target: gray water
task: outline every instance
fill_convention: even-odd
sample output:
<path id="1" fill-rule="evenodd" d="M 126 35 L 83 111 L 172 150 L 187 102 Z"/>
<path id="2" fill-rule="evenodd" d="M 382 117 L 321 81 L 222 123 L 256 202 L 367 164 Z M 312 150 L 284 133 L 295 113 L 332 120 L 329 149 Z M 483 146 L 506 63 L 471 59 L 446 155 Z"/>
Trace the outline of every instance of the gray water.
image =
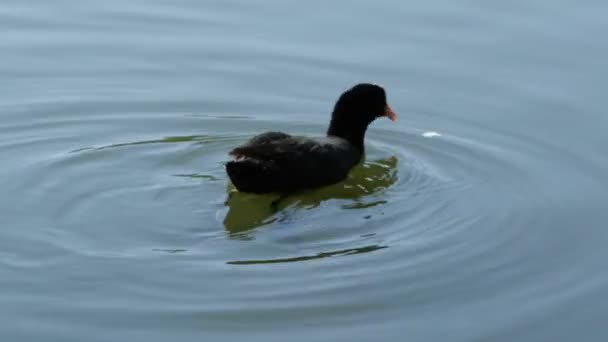
<path id="1" fill-rule="evenodd" d="M 608 155 L 607 114 L 608 6 L 605 1 L 426 1 L 163 1 L 4 0 L 0 5 L 0 297 L 0 340 L 12 341 L 606 341 L 608 306 Z M 268 208 L 275 197 L 240 194 L 231 187 L 222 167 L 230 148 L 270 128 L 298 134 L 322 135 L 333 103 L 343 90 L 362 80 L 383 84 L 400 121 L 377 120 L 368 130 L 366 161 L 343 183 L 288 198 L 276 213 Z"/>

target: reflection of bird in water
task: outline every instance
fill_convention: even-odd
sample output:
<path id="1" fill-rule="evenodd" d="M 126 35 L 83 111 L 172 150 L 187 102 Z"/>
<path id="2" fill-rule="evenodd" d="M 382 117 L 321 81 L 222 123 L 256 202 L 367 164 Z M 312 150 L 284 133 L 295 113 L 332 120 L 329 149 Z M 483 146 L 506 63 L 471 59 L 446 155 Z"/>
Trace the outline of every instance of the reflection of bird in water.
<path id="1" fill-rule="evenodd" d="M 335 105 L 326 137 L 313 138 L 294 136 L 281 132 L 267 132 L 256 136 L 247 142 L 233 149 L 230 153 L 235 159 L 226 163 L 226 170 L 234 186 L 241 192 L 256 193 L 274 193 L 291 194 L 298 191 L 334 184 L 345 179 L 351 169 L 359 163 L 364 153 L 364 139 L 368 126 L 378 117 L 385 117 L 396 121 L 396 115 L 387 103 L 385 90 L 376 84 L 358 84 L 341 95 Z"/>
<path id="2" fill-rule="evenodd" d="M 380 192 L 388 188 L 397 180 L 396 171 L 398 160 L 394 155 L 386 159 L 361 163 L 351 170 L 347 178 L 343 181 L 333 185 L 283 196 L 276 194 L 253 194 L 238 192 L 231 183 L 228 187 L 228 198 L 226 202 L 228 210 L 223 222 L 226 229 L 230 234 L 237 234 L 281 219 L 278 215 L 284 209 L 290 207 L 297 209 L 311 209 L 319 206 L 322 201 L 336 199 L 353 200 L 341 207 L 345 209 L 355 209 L 364 208 L 384 203 L 376 198 L 369 202 L 365 201 L 366 197 Z"/>

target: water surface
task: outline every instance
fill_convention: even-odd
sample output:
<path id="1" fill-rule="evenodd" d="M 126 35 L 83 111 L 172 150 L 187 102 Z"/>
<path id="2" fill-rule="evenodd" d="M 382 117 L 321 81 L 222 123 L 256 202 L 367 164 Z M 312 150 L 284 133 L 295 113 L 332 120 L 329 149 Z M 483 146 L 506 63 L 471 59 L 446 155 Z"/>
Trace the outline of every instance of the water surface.
<path id="1" fill-rule="evenodd" d="M 608 8 L 602 1 L 366 1 L 90 1 L 4 1 L 0 8 L 0 307 L 0 336 L 3 341 L 115 341 L 119 340 L 178 341 L 374 341 L 607 341 L 608 285 L 607 257 L 608 179 L 606 96 Z M 230 148 L 270 128 L 298 134 L 323 135 L 333 103 L 341 91 L 361 80 L 382 83 L 400 119 L 395 125 L 386 120 L 374 123 L 367 136 L 367 159 L 343 183 L 291 197 L 270 210 L 275 197 L 234 193 L 222 168 Z"/>

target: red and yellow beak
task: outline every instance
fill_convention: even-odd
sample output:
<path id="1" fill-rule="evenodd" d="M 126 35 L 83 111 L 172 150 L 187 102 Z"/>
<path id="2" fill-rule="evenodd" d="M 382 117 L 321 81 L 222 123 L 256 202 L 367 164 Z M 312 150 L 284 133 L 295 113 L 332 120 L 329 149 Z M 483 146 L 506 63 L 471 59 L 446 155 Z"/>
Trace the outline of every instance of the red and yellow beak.
<path id="1" fill-rule="evenodd" d="M 389 105 L 386 105 L 385 110 L 384 116 L 385 116 L 389 119 L 394 122 L 397 120 L 397 114 L 393 111 Z"/>

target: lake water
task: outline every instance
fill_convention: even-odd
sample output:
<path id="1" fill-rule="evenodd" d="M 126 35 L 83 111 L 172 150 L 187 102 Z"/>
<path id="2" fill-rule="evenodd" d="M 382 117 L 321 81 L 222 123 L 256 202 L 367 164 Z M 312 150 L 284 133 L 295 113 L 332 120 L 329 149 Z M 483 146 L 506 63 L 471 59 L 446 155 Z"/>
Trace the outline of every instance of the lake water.
<path id="1" fill-rule="evenodd" d="M 14 341 L 607 341 L 608 291 L 608 100 L 605 92 L 608 86 L 608 4 L 604 1 L 396 1 L 255 1 L 235 0 L 29 1 L 3 0 L 0 11 L 0 340 Z M 337 95 L 360 80 L 383 84 L 400 121 L 377 120 L 367 133 L 367 163 L 356 168 L 344 183 L 285 199 L 276 213 L 269 208 L 275 197 L 234 193 L 222 168 L 230 148 L 270 128 L 300 134 L 323 135 Z"/>

